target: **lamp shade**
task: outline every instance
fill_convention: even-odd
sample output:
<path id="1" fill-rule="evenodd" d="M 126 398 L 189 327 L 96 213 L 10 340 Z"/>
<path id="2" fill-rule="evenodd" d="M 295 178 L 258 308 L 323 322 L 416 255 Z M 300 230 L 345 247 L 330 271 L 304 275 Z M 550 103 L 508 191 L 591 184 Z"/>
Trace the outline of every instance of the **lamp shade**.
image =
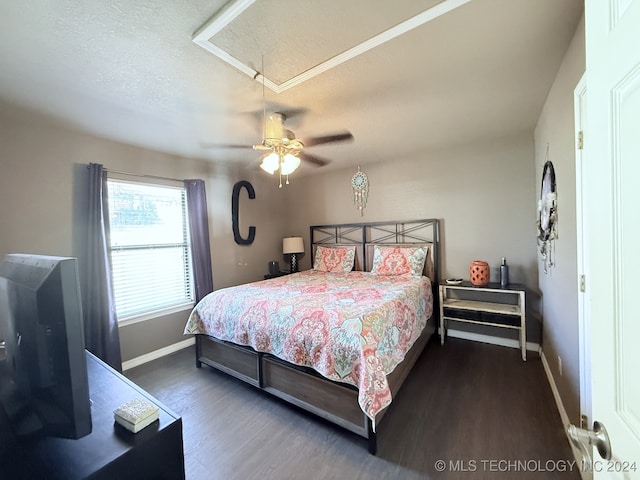
<path id="1" fill-rule="evenodd" d="M 301 162 L 299 158 L 291 154 L 286 154 L 283 159 L 280 165 L 281 171 L 283 175 L 288 175 L 292 173 L 299 167 Z"/>
<path id="2" fill-rule="evenodd" d="M 304 252 L 304 245 L 302 237 L 287 237 L 283 239 L 283 254 L 302 253 Z"/>
<path id="3" fill-rule="evenodd" d="M 279 167 L 280 160 L 278 154 L 274 152 L 272 152 L 264 158 L 260 166 L 263 170 L 273 175 L 277 171 Z"/>

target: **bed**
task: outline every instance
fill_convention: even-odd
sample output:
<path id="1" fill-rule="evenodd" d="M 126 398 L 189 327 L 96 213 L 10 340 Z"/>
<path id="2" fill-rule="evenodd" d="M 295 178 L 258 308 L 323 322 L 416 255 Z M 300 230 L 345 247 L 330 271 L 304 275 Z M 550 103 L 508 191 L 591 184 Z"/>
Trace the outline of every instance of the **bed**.
<path id="1" fill-rule="evenodd" d="M 439 240 L 438 220 L 428 219 L 412 221 L 325 225 L 309 227 L 313 269 L 268 280 L 218 290 L 210 294 L 195 306 L 185 328 L 185 334 L 194 334 L 196 338 L 196 364 L 216 368 L 345 428 L 367 439 L 370 454 L 377 451 L 376 428 L 436 327 L 434 302 L 438 275 Z"/>

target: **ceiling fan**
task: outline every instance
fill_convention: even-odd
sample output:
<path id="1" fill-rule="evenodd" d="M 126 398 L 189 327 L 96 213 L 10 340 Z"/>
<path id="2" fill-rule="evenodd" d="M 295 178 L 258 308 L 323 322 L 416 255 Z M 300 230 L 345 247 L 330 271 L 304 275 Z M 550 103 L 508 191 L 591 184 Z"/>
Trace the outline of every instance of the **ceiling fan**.
<path id="1" fill-rule="evenodd" d="M 346 132 L 318 137 L 313 137 L 299 140 L 292 131 L 283 127 L 287 116 L 283 113 L 275 112 L 264 116 L 264 133 L 262 142 L 252 146 L 254 150 L 267 152 L 263 157 L 260 167 L 271 175 L 279 171 L 280 177 L 287 176 L 286 183 L 288 184 L 288 175 L 294 172 L 300 165 L 302 160 L 317 166 L 327 165 L 327 161 L 307 153 L 304 148 L 318 145 L 352 140 L 353 136 L 350 132 Z M 280 179 L 280 188 L 282 183 Z"/>
<path id="2" fill-rule="evenodd" d="M 298 168 L 302 161 L 320 167 L 328 164 L 328 160 L 307 153 L 304 149 L 319 145 L 353 140 L 353 135 L 349 132 L 345 132 L 322 136 L 298 139 L 293 132 L 285 127 L 286 113 L 276 112 L 268 114 L 263 112 L 263 137 L 260 143 L 252 145 L 218 145 L 219 147 L 234 148 L 250 148 L 264 153 L 261 158 L 260 168 L 273 175 L 277 172 L 280 178 L 279 188 L 282 188 L 282 177 L 286 176 L 286 184 L 289 184 L 288 176 Z"/>

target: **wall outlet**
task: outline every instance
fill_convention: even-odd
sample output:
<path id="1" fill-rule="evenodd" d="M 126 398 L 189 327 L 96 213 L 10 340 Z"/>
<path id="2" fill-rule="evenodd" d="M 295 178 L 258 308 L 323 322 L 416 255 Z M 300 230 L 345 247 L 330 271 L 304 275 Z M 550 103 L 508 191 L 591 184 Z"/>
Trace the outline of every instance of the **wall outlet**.
<path id="1" fill-rule="evenodd" d="M 563 376 L 562 364 L 562 360 L 560 356 L 558 354 L 558 369 L 560 376 Z"/>

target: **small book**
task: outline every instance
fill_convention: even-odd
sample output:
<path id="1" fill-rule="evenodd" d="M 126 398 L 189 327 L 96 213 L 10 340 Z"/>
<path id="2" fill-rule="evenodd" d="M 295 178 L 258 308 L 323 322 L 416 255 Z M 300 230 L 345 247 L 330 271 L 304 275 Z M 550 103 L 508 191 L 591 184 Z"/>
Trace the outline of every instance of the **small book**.
<path id="1" fill-rule="evenodd" d="M 127 402 L 114 411 L 114 417 L 116 422 L 131 432 L 136 433 L 152 423 L 159 418 L 159 408 L 154 404 L 142 398 L 136 398 Z"/>

